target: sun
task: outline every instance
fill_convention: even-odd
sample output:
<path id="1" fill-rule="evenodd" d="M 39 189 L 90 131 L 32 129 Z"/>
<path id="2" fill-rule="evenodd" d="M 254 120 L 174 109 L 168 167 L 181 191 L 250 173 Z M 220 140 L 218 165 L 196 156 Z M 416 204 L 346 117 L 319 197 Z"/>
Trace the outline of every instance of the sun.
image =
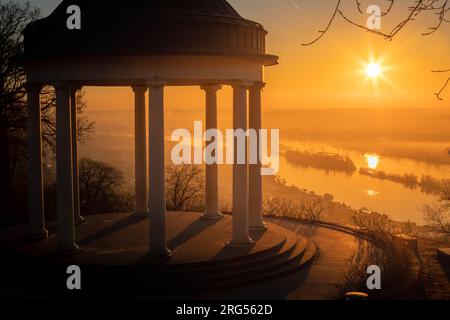
<path id="1" fill-rule="evenodd" d="M 371 78 L 377 78 L 381 73 L 381 68 L 380 64 L 376 63 L 368 63 L 366 67 L 366 75 Z"/>

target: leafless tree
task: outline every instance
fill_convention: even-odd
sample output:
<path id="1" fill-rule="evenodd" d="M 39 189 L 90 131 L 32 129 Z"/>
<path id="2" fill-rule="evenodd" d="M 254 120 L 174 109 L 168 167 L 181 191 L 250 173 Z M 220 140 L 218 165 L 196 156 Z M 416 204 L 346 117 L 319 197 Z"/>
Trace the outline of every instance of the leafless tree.
<path id="1" fill-rule="evenodd" d="M 434 33 L 446 23 L 450 23 L 450 0 L 410 0 L 411 5 L 407 5 L 408 14 L 395 25 L 392 28 L 390 32 L 383 32 L 371 29 L 364 25 L 357 23 L 346 14 L 342 8 L 344 1 L 342 0 L 337 0 L 336 5 L 328 23 L 324 29 L 319 31 L 319 36 L 309 42 L 302 44 L 306 46 L 314 44 L 322 38 L 331 28 L 336 19 L 340 17 L 353 26 L 382 37 L 390 41 L 410 23 L 416 19 L 421 14 L 428 12 L 436 15 L 436 20 L 435 24 L 429 27 L 427 31 L 422 34 L 426 36 Z M 391 13 L 396 3 L 401 2 L 397 0 L 386 0 L 386 7 L 381 16 L 386 16 Z M 447 80 L 436 94 L 438 99 L 442 101 L 442 94 L 450 82 L 450 75 Z M 360 0 L 350 0 L 355 2 L 356 8 L 359 14 L 364 14 Z M 433 70 L 434 73 L 450 73 L 450 69 L 442 69 L 440 70 Z"/>
<path id="2" fill-rule="evenodd" d="M 321 221 L 323 218 L 323 213 L 327 210 L 328 204 L 322 198 L 318 198 L 308 202 L 300 204 L 296 204 L 292 201 L 284 198 L 272 197 L 267 199 L 263 202 L 263 206 L 264 214 L 268 216 L 275 217 L 280 217 L 291 218 L 310 221 Z"/>
<path id="3" fill-rule="evenodd" d="M 391 235 L 395 233 L 394 230 L 395 229 L 388 216 L 375 212 L 368 212 L 365 210 L 360 210 L 356 212 L 352 218 L 353 223 L 357 226 L 363 231 L 370 237 L 380 243 L 385 244 L 391 241 L 392 239 Z"/>
<path id="4" fill-rule="evenodd" d="M 56 96 L 54 88 L 48 86 L 43 89 L 41 98 L 42 126 L 43 140 L 46 147 L 50 150 L 53 155 L 56 151 L 56 123 L 55 119 L 56 103 Z M 94 122 L 90 121 L 86 114 L 84 112 L 87 107 L 87 102 L 85 98 L 85 90 L 77 91 L 77 123 L 78 141 L 82 143 L 87 141 L 89 139 L 89 135 L 94 131 Z"/>
<path id="5" fill-rule="evenodd" d="M 321 221 L 323 218 L 323 213 L 327 210 L 328 206 L 322 198 L 318 198 L 308 203 L 306 203 L 301 206 L 302 210 L 302 215 L 304 219 L 314 221 Z"/>
<path id="6" fill-rule="evenodd" d="M 12 192 L 11 188 L 14 181 L 13 177 L 17 175 L 17 168 L 24 166 L 26 150 L 25 136 L 26 116 L 26 111 L 24 103 L 25 93 L 23 86 L 25 76 L 23 68 L 13 63 L 14 58 L 23 52 L 23 43 L 20 32 L 24 28 L 26 24 L 38 18 L 39 12 L 31 8 L 29 4 L 25 5 L 12 4 L 2 5 L 0 7 L 0 140 L 2 144 L 2 149 L 0 153 L 0 208 L 4 213 L 3 220 L 8 220 L 6 216 L 10 208 L 9 204 L 9 199 Z"/>
<path id="7" fill-rule="evenodd" d="M 14 1 L 0 4 L 0 139 L 2 149 L 0 153 L 0 223 L 8 224 L 15 214 L 23 214 L 26 210 L 20 194 L 26 189 L 26 169 L 27 141 L 26 137 L 27 121 L 26 92 L 25 87 L 26 79 L 25 70 L 18 57 L 23 56 L 24 46 L 22 32 L 26 25 L 41 17 L 38 9 L 31 7 L 29 3 L 21 3 Z M 44 87 L 42 97 L 42 115 L 44 151 L 45 156 L 53 156 L 55 148 L 55 135 L 56 131 L 55 116 L 55 94 L 52 87 Z M 85 116 L 79 116 L 78 127 L 80 139 L 86 139 L 86 135 L 93 130 L 93 123 L 89 122 Z M 82 113 L 86 106 L 82 93 L 79 97 L 78 113 Z M 19 199 L 17 209 L 14 204 L 14 199 Z M 47 45 L 48 39 L 42 39 L 43 45 Z"/>
<path id="8" fill-rule="evenodd" d="M 428 204 L 423 207 L 424 218 L 427 223 L 436 228 L 445 235 L 445 239 L 448 239 L 450 236 L 450 185 L 447 185 L 444 189 L 439 200 L 431 204 Z"/>
<path id="9" fill-rule="evenodd" d="M 170 165 L 167 169 L 166 201 L 168 210 L 177 211 L 203 211 L 205 208 L 204 184 L 205 185 L 203 172 L 200 166 L 183 164 L 184 165 Z"/>
<path id="10" fill-rule="evenodd" d="M 285 217 L 289 218 L 302 219 L 303 209 L 301 206 L 295 204 L 290 200 L 283 198 L 276 197 L 272 197 L 267 199 L 263 201 L 263 210 L 265 215 L 273 217 Z"/>
<path id="11" fill-rule="evenodd" d="M 120 189 L 124 182 L 124 177 L 121 171 L 103 162 L 91 160 L 92 159 L 83 158 L 80 162 L 79 167 L 80 189 L 80 196 L 83 213 L 91 214 L 98 213 L 100 206 L 104 207 L 113 207 L 106 204 L 114 200 L 110 198 L 118 198 L 122 195 Z M 114 209 L 119 210 L 119 208 Z"/>

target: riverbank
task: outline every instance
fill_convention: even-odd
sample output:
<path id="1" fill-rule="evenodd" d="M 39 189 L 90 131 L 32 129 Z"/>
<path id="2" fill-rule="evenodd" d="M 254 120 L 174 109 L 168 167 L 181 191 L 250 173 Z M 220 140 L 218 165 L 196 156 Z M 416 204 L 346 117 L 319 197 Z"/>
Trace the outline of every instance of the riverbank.
<path id="1" fill-rule="evenodd" d="M 435 228 L 427 225 L 422 225 L 409 221 L 397 221 L 385 214 L 365 208 L 353 208 L 346 204 L 334 200 L 333 195 L 329 194 L 319 195 L 314 192 L 299 188 L 293 185 L 289 185 L 286 181 L 278 177 L 264 177 L 264 194 L 265 204 L 269 201 L 273 201 L 275 205 L 279 206 L 281 210 L 289 211 L 293 207 L 299 208 L 313 204 L 316 206 L 316 210 L 320 210 L 320 221 L 338 224 L 344 226 L 356 227 L 354 219 L 356 213 L 362 212 L 368 215 L 374 215 L 382 217 L 388 221 L 393 232 L 399 234 L 403 234 L 425 240 L 436 241 L 442 240 L 445 235 Z"/>

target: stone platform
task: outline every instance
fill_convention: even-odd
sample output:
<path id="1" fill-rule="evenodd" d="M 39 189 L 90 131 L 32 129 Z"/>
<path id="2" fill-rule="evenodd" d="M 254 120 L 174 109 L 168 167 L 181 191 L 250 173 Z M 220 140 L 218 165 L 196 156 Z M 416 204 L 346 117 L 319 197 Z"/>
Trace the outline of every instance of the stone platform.
<path id="1" fill-rule="evenodd" d="M 252 232 L 251 236 L 255 244 L 247 248 L 233 248 L 225 245 L 231 238 L 231 216 L 225 215 L 223 219 L 216 221 L 201 220 L 199 213 L 183 213 L 169 212 L 167 216 L 168 247 L 172 252 L 172 258 L 166 264 L 197 263 L 236 258 L 260 253 L 280 246 L 287 241 L 289 236 L 294 237 L 290 232 L 274 224 L 266 232 Z M 128 214 L 105 214 L 89 217 L 88 222 L 78 226 L 76 232 L 76 238 L 81 250 L 70 257 L 63 257 L 67 261 L 83 264 L 119 265 L 154 264 L 151 260 L 145 259 L 148 248 L 148 233 L 149 226 L 147 218 L 136 218 Z M 24 254 L 36 257 L 43 257 L 61 260 L 54 252 L 56 245 L 56 235 L 52 235 L 49 239 L 35 243 L 23 243 L 15 247 Z"/>
<path id="2" fill-rule="evenodd" d="M 231 216 L 225 215 L 223 219 L 216 221 L 201 220 L 199 213 L 179 213 L 169 212 L 167 216 L 168 245 L 172 253 L 172 259 L 164 262 L 148 259 L 148 218 L 134 218 L 129 214 L 108 214 L 89 217 L 88 222 L 78 226 L 76 232 L 80 251 L 70 256 L 61 257 L 55 254 L 56 238 L 54 234 L 44 241 L 31 243 L 18 239 L 9 239 L 9 264 L 0 267 L 3 274 L 7 275 L 5 280 L 12 286 L 29 285 L 31 280 L 34 286 L 48 288 L 48 294 L 61 293 L 65 292 L 66 267 L 73 264 L 80 266 L 83 273 L 84 293 L 94 297 L 134 295 L 148 297 L 180 296 L 215 291 L 225 290 L 259 284 L 289 276 L 309 265 L 315 255 L 315 247 L 310 241 L 280 226 L 269 222 L 267 231 L 250 233 L 256 244 L 247 248 L 232 248 L 225 245 L 231 238 Z M 40 277 L 31 279 L 21 276 L 31 268 L 39 271 Z"/>

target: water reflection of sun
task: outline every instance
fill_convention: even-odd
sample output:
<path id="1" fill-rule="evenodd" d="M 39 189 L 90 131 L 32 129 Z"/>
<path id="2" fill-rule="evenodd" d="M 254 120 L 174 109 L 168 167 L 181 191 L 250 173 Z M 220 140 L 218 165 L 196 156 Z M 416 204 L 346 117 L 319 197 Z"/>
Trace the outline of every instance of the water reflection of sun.
<path id="1" fill-rule="evenodd" d="M 380 193 L 374 190 L 370 189 L 368 190 L 363 190 L 363 192 L 365 192 L 368 196 L 373 197 L 375 197 Z"/>
<path id="2" fill-rule="evenodd" d="M 380 161 L 380 156 L 375 154 L 365 154 L 364 156 L 366 160 L 368 168 L 374 170 L 378 168 Z"/>

